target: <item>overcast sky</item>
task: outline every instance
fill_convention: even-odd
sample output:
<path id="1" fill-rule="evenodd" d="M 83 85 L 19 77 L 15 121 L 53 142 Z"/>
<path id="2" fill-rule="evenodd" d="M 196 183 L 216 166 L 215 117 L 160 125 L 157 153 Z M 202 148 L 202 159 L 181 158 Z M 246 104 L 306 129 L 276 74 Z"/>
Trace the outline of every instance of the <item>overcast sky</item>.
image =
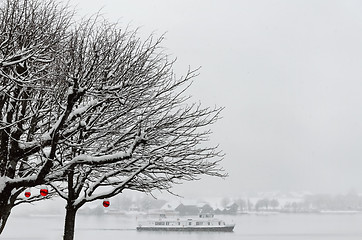
<path id="1" fill-rule="evenodd" d="M 189 66 L 196 68 L 202 66 L 200 73 L 189 93 L 193 95 L 194 100 L 199 100 L 206 106 L 224 106 L 223 119 L 213 126 L 212 143 L 219 143 L 226 155 L 223 165 L 230 175 L 226 180 L 206 178 L 202 181 L 189 183 L 175 188 L 177 192 L 185 196 L 206 195 L 237 195 L 250 191 L 310 191 L 316 193 L 346 193 L 352 190 L 362 193 L 362 6 L 362 1 L 302 0 L 297 1 L 285 0 L 103 0 L 70 0 L 71 4 L 77 7 L 79 15 L 92 14 L 101 9 L 104 16 L 112 21 L 118 21 L 124 26 L 130 24 L 132 28 L 140 27 L 140 33 L 145 36 L 153 32 L 159 35 L 167 32 L 163 45 L 172 56 L 179 58 L 175 68 L 176 75 L 182 76 Z"/>

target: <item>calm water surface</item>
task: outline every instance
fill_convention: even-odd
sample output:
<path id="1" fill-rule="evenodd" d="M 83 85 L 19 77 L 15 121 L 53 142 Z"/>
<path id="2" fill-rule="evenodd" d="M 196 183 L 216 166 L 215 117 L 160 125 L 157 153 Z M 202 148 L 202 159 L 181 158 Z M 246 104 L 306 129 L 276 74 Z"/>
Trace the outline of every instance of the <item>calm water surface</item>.
<path id="1" fill-rule="evenodd" d="M 76 240 L 90 240 L 94 239 L 115 240 L 123 239 L 152 240 L 167 240 L 171 239 L 190 240 L 202 239 L 209 240 L 223 239 L 228 240 L 301 240 L 362 240 L 362 214 L 278 214 L 276 215 L 261 215 L 221 216 L 219 218 L 235 222 L 236 226 L 233 233 L 197 232 L 138 232 L 135 230 L 137 219 L 133 216 L 122 216 L 108 215 L 100 217 L 79 215 L 77 219 Z M 23 240 L 27 239 L 48 240 L 62 239 L 63 216 L 13 216 L 9 221 L 4 232 L 0 238 L 6 240 Z"/>

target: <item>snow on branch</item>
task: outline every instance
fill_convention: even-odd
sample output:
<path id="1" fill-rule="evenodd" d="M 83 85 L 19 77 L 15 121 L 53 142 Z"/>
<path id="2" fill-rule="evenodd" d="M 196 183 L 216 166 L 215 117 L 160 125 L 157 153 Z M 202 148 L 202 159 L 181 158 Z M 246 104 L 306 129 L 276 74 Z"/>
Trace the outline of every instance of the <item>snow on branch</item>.
<path id="1" fill-rule="evenodd" d="M 113 184 L 112 183 L 112 187 L 108 189 L 108 190 L 101 193 L 90 195 L 92 196 L 85 196 L 85 198 L 76 199 L 78 200 L 73 204 L 78 204 L 82 201 L 89 202 L 100 199 L 111 197 L 123 190 L 125 186 L 137 176 L 144 171 L 150 166 L 153 164 L 149 161 L 148 163 L 140 167 L 123 181 Z M 106 178 L 102 179 L 105 180 Z"/>
<path id="2" fill-rule="evenodd" d="M 64 166 L 61 166 L 52 173 L 46 177 L 47 181 L 55 180 L 64 175 L 68 169 L 73 169 L 77 165 L 81 165 L 100 166 L 115 163 L 131 158 L 135 150 L 141 143 L 145 143 L 147 140 L 146 133 L 140 132 L 134 139 L 133 143 L 129 146 L 128 150 L 121 152 L 117 152 L 113 154 L 107 154 L 99 156 L 94 156 L 85 154 L 81 154 L 75 157 L 69 161 L 64 163 Z"/>
<path id="3" fill-rule="evenodd" d="M 67 163 L 67 165 L 72 166 L 79 164 L 95 165 L 108 164 L 117 162 L 121 160 L 127 159 L 132 157 L 132 155 L 138 145 L 146 141 L 147 141 L 146 135 L 142 132 L 140 136 L 136 136 L 134 141 L 133 143 L 126 152 L 118 152 L 113 154 L 109 154 L 100 156 L 92 156 L 84 154 L 82 154 L 73 158 L 72 160 Z"/>
<path id="4" fill-rule="evenodd" d="M 21 63 L 25 61 L 31 57 L 32 57 L 34 53 L 30 53 L 34 50 L 33 49 L 29 49 L 27 50 L 22 52 L 18 54 L 11 56 L 4 60 L 0 61 L 0 67 L 7 67 L 13 65 L 15 65 Z"/>

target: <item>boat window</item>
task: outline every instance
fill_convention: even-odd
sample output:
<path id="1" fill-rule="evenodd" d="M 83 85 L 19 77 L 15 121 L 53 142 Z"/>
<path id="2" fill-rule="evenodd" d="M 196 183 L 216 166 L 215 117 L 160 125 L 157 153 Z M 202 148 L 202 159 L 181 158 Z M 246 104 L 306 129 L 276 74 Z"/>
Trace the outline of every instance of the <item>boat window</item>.
<path id="1" fill-rule="evenodd" d="M 190 225 L 193 223 L 189 222 L 189 226 Z"/>

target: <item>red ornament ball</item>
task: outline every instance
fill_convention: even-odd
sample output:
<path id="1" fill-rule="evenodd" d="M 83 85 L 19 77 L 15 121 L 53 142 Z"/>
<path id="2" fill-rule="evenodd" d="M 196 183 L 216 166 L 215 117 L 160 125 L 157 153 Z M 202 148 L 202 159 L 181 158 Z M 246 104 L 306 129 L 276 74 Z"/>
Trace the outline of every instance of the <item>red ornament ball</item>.
<path id="1" fill-rule="evenodd" d="M 103 206 L 105 207 L 109 207 L 110 205 L 110 201 L 105 200 L 104 202 L 103 200 Z"/>
<path id="2" fill-rule="evenodd" d="M 44 196 L 48 195 L 48 189 L 41 189 L 40 192 L 41 195 Z"/>
<path id="3" fill-rule="evenodd" d="M 25 197 L 29 198 L 31 195 L 32 194 L 28 191 L 26 192 L 25 193 Z"/>

